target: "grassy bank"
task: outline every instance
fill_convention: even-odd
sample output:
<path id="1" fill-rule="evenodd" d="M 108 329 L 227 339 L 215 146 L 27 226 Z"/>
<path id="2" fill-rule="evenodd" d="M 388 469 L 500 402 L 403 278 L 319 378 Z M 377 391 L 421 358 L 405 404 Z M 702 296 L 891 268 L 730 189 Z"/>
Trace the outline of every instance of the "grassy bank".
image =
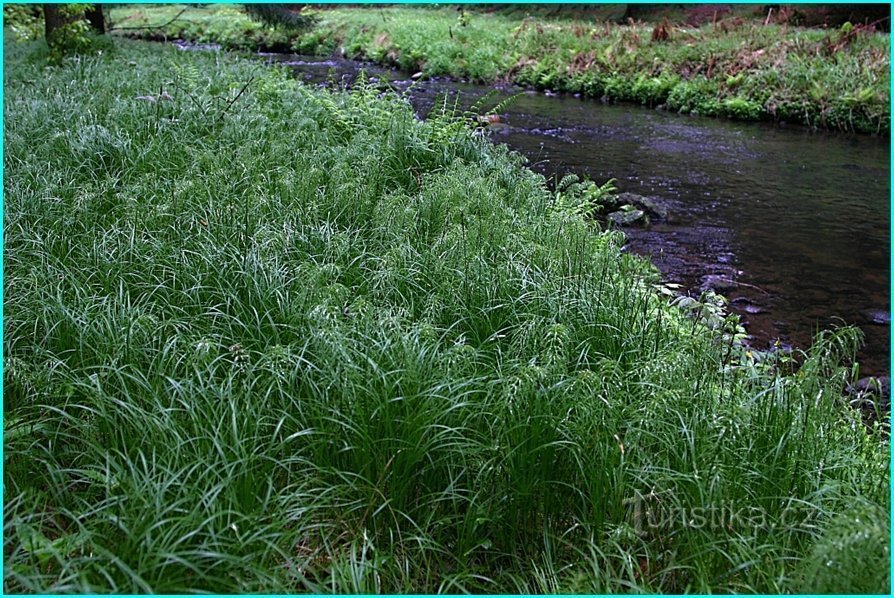
<path id="1" fill-rule="evenodd" d="M 38 45 L 5 48 L 4 368 L 4 590 L 12 592 L 462 592 L 888 592 L 889 518 L 887 444 L 866 432 L 841 398 L 855 331 L 823 335 L 796 375 L 778 375 L 774 356 L 756 356 L 736 347 L 720 330 L 734 323 L 709 303 L 670 304 L 648 262 L 622 253 L 619 233 L 603 233 L 574 213 L 587 193 L 568 186 L 560 201 L 504 147 L 495 146 L 447 112 L 422 123 L 402 101 L 361 85 L 349 94 L 304 88 L 283 73 L 228 56 L 184 52 L 122 40 L 113 51 L 47 68 Z"/>
<path id="2" fill-rule="evenodd" d="M 306 34 L 294 34 L 253 23 L 235 8 L 188 9 L 179 20 L 160 30 L 127 31 L 138 36 L 220 43 L 227 48 L 279 50 L 321 54 L 341 53 L 435 76 L 446 75 L 484 82 L 507 80 L 529 86 L 655 106 L 663 104 L 670 110 L 749 120 L 778 120 L 826 128 L 886 134 L 890 128 L 889 35 L 848 30 L 822 30 L 773 25 L 737 17 L 699 28 L 668 27 L 666 40 L 653 40 L 654 25 L 621 26 L 563 18 L 524 19 L 519 13 L 462 13 L 446 8 L 337 9 L 321 11 L 318 25 Z M 182 8 L 133 6 L 112 10 L 113 17 L 123 26 L 164 23 L 178 14 Z"/>

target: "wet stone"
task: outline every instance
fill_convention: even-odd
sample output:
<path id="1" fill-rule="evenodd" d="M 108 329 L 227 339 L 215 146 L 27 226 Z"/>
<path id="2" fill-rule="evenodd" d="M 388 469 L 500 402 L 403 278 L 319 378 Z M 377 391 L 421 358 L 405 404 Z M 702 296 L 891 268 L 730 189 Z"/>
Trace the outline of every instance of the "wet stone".
<path id="1" fill-rule="evenodd" d="M 668 210 L 658 199 L 627 192 L 618 194 L 617 199 L 618 203 L 632 205 L 654 216 L 662 219 L 666 219 L 668 215 Z"/>
<path id="2" fill-rule="evenodd" d="M 891 320 L 891 313 L 886 311 L 875 309 L 868 310 L 864 310 L 862 313 L 870 323 L 880 325 L 889 325 Z"/>
<path id="3" fill-rule="evenodd" d="M 608 220 L 613 224 L 617 226 L 627 226 L 644 221 L 645 213 L 641 210 L 637 210 L 621 210 L 608 214 Z"/>

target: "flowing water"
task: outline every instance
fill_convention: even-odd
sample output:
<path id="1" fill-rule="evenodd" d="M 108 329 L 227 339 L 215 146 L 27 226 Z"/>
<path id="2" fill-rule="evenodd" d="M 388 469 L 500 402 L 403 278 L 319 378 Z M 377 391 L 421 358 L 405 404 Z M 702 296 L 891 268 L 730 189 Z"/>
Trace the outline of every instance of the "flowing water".
<path id="1" fill-rule="evenodd" d="M 487 108 L 512 95 L 521 94 L 500 113 L 500 124 L 492 128 L 493 139 L 524 154 L 533 168 L 549 177 L 573 172 L 601 183 L 613 177 L 619 190 L 652 197 L 666 207 L 668 215 L 645 226 L 625 228 L 628 250 L 651 258 L 668 282 L 677 282 L 694 294 L 705 288 L 715 288 L 731 300 L 731 310 L 741 315 L 755 347 L 765 348 L 777 340 L 788 346 L 807 347 L 815 331 L 843 322 L 861 327 L 867 343 L 859 356 L 862 376 L 889 373 L 890 279 L 890 147 L 888 139 L 809 130 L 803 127 L 727 121 L 674 114 L 637 106 L 616 106 L 569 96 L 535 93 L 508 86 L 498 87 Z M 350 84 L 362 66 L 371 78 L 390 81 L 396 89 L 406 91 L 418 113 L 424 117 L 442 94 L 459 95 L 461 106 L 468 106 L 496 88 L 444 80 L 412 81 L 409 74 L 354 62 L 288 55 L 265 55 L 265 60 L 289 65 L 297 78 L 308 82 Z"/>

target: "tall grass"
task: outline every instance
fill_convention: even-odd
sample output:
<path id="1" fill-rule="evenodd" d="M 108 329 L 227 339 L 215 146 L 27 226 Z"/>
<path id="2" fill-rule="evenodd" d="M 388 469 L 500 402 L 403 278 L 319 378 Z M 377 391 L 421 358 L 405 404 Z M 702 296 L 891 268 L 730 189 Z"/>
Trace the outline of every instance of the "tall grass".
<path id="1" fill-rule="evenodd" d="M 36 45 L 6 46 L 4 117 L 4 590 L 12 592 L 742 592 L 888 590 L 888 475 L 887 444 L 866 431 L 840 398 L 857 338 L 850 328 L 822 335 L 796 375 L 762 365 L 658 292 L 655 268 L 621 250 L 622 238 L 557 208 L 543 178 L 525 169 L 518 156 L 474 133 L 445 110 L 421 122 L 403 100 L 360 83 L 352 92 L 312 91 L 279 72 L 219 54 L 185 53 L 122 41 L 111 55 L 73 59 L 48 70 Z"/>
<path id="2" fill-rule="evenodd" d="M 233 7 L 188 9 L 183 18 L 162 30 L 123 31 L 145 37 L 221 43 L 227 48 L 275 50 L 322 54 L 340 53 L 435 76 L 446 75 L 487 83 L 501 80 L 614 101 L 629 101 L 681 112 L 748 120 L 776 120 L 825 128 L 886 134 L 890 129 L 890 46 L 889 35 L 845 29 L 832 31 L 764 24 L 762 19 L 733 18 L 699 28 L 666 26 L 667 40 L 652 40 L 654 24 L 617 25 L 590 19 L 531 17 L 504 12 L 490 14 L 435 7 L 341 8 L 320 11 L 318 25 L 311 31 L 293 34 L 254 23 Z M 164 23 L 182 10 L 176 6 L 146 7 L 133 5 L 116 9 L 110 14 L 124 25 Z"/>

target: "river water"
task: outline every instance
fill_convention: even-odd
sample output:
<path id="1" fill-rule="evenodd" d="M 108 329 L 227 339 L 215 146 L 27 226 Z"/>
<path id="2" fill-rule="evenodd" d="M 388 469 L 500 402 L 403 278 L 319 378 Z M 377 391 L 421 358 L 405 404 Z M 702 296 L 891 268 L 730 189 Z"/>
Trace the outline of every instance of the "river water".
<path id="1" fill-rule="evenodd" d="M 626 227 L 628 250 L 651 258 L 668 282 L 678 283 L 695 295 L 709 285 L 731 299 L 731 310 L 740 315 L 755 347 L 764 349 L 775 341 L 804 349 L 817 330 L 844 323 L 857 325 L 864 333 L 866 344 L 859 356 L 861 375 L 881 375 L 890 372 L 890 145 L 888 139 L 809 130 L 805 127 L 737 122 L 675 114 L 638 106 L 614 105 L 569 96 L 530 92 L 513 86 L 483 86 L 444 80 L 412 81 L 409 74 L 357 62 L 290 55 L 264 55 L 265 60 L 289 66 L 298 79 L 311 83 L 350 84 L 363 67 L 371 78 L 386 80 L 408 94 L 417 112 L 424 117 L 440 95 L 459 95 L 461 106 L 468 106 L 496 88 L 486 107 L 520 93 L 502 112 L 492 138 L 526 155 L 532 168 L 550 177 L 573 172 L 601 183 L 613 177 L 619 190 L 655 198 L 668 209 L 668 216 L 643 227 Z"/>

